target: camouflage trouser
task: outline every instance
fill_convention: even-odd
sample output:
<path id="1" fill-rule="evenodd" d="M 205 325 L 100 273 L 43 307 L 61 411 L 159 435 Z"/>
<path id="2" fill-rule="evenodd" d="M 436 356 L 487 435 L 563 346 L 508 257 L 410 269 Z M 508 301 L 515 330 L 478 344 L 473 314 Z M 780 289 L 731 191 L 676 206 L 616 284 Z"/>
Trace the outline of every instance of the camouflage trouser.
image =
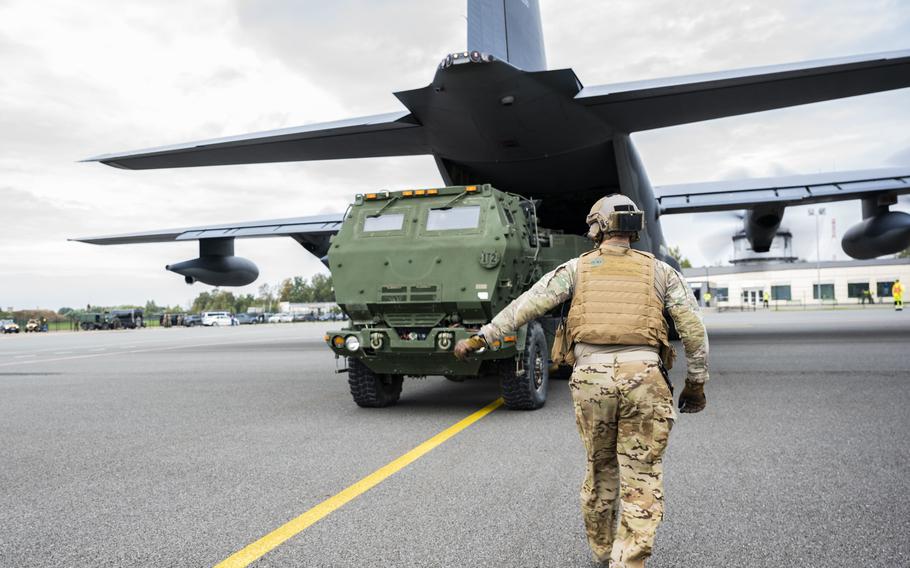
<path id="1" fill-rule="evenodd" d="M 675 416 L 672 397 L 656 361 L 631 361 L 611 364 L 577 364 L 570 382 L 579 432 L 585 445 L 587 456 L 587 474 L 581 489 L 581 504 L 588 540 L 595 557 L 603 561 L 611 557 L 614 566 L 639 566 L 651 553 L 656 530 L 663 516 L 662 459 Z M 618 508 L 620 517 L 618 529 L 615 522 Z"/>

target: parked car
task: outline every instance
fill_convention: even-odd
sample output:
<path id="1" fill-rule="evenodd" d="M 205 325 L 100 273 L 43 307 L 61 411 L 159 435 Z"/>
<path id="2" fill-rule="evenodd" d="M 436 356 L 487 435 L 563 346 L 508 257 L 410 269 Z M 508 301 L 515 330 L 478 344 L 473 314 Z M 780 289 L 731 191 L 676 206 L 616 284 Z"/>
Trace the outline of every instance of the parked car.
<path id="1" fill-rule="evenodd" d="M 268 320 L 269 323 L 290 323 L 294 321 L 292 315 L 288 313 L 280 313 L 278 314 L 274 314 L 269 317 Z"/>
<path id="2" fill-rule="evenodd" d="M 201 323 L 205 326 L 232 326 L 232 315 L 228 312 L 203 312 Z"/>
<path id="3" fill-rule="evenodd" d="M 19 333 L 20 329 L 18 325 L 12 320 L 6 319 L 8 320 L 0 320 L 0 330 L 4 333 Z"/>
<path id="4" fill-rule="evenodd" d="M 253 315 L 245 313 L 241 313 L 234 316 L 238 324 L 243 325 L 254 324 L 258 323 L 257 317 Z"/>
<path id="5" fill-rule="evenodd" d="M 48 331 L 48 326 L 46 322 L 38 319 L 28 319 L 25 329 L 26 333 L 33 332 L 44 332 Z"/>
<path id="6" fill-rule="evenodd" d="M 202 316 L 197 314 L 187 314 L 183 319 L 183 325 L 187 327 L 192 327 L 202 325 Z"/>

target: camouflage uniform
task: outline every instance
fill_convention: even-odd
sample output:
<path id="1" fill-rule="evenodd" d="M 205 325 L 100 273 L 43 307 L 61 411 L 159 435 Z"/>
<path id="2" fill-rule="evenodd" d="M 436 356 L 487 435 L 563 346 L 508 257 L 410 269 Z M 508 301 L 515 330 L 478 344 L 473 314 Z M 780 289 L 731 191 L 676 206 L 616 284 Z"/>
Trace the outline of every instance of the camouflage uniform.
<path id="1" fill-rule="evenodd" d="M 612 557 L 613 566 L 640 566 L 651 553 L 655 533 L 663 514 L 662 459 L 676 415 L 671 394 L 661 372 L 653 348 L 646 347 L 583 345 L 576 346 L 577 359 L 570 383 L 577 423 L 587 453 L 587 473 L 581 489 L 581 505 L 589 543 L 596 558 L 605 562 Z M 708 340 L 696 300 L 682 276 L 666 263 L 655 261 L 655 287 L 674 321 L 685 348 L 688 382 L 703 383 L 708 380 L 707 360 Z M 573 259 L 549 273 L 497 315 L 480 333 L 488 340 L 496 340 L 573 297 L 578 259 Z M 621 509 L 618 529 L 615 520 L 617 509 Z"/>

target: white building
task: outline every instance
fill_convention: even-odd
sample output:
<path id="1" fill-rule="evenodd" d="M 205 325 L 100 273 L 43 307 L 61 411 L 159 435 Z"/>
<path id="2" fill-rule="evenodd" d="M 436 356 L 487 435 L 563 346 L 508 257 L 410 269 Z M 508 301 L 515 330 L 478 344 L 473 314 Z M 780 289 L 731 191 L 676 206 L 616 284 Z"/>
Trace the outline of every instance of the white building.
<path id="1" fill-rule="evenodd" d="M 704 267 L 684 269 L 683 272 L 700 303 L 704 305 L 704 292 L 711 291 L 711 307 L 736 307 L 761 305 L 766 292 L 772 306 L 829 305 L 860 304 L 866 290 L 870 291 L 875 303 L 892 303 L 891 286 L 895 280 L 900 279 L 906 288 L 910 283 L 910 259 L 875 259 L 870 260 L 833 261 L 821 262 L 818 266 L 813 262 L 742 264 L 733 266 Z"/>
<path id="2" fill-rule="evenodd" d="M 333 302 L 316 302 L 302 303 L 280 302 L 279 309 L 282 313 L 323 315 L 337 312 L 339 309 L 337 304 Z"/>

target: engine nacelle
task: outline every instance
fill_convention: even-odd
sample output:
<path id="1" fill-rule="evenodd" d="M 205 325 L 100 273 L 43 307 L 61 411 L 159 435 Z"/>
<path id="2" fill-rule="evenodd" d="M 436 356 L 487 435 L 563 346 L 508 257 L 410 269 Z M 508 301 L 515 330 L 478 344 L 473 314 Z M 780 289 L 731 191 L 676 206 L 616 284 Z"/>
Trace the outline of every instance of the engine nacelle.
<path id="1" fill-rule="evenodd" d="M 214 286 L 244 286 L 253 282 L 258 278 L 259 272 L 258 267 L 250 260 L 233 255 L 234 249 L 234 238 L 229 238 L 200 239 L 200 257 L 198 258 L 166 266 L 167 270 L 183 275 L 187 284 L 192 284 L 197 281 Z"/>
<path id="2" fill-rule="evenodd" d="M 768 252 L 780 226 L 784 210 L 782 206 L 761 206 L 747 212 L 744 221 L 744 229 L 747 237 L 754 252 Z"/>
<path id="3" fill-rule="evenodd" d="M 898 253 L 910 246 L 910 214 L 893 211 L 885 211 L 867 219 L 849 229 L 844 235 L 841 242 L 843 250 L 851 257 L 857 259 L 869 259 L 885 255 Z"/>

